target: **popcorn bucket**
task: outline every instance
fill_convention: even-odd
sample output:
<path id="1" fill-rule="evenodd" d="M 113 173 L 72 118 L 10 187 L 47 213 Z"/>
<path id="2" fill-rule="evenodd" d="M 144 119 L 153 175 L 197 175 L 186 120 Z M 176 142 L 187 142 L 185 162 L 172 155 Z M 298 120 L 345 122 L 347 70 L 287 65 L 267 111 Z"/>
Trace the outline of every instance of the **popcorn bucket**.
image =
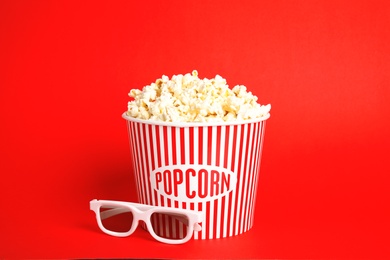
<path id="1" fill-rule="evenodd" d="M 122 118 L 126 119 L 133 162 L 138 198 L 140 203 L 151 205 L 190 209 L 205 212 L 205 219 L 201 224 L 202 230 L 194 233 L 193 239 L 211 239 L 235 236 L 249 230 L 253 225 L 256 194 L 266 120 L 270 116 L 252 120 L 211 123 L 178 123 L 142 120 L 129 117 L 124 113 Z M 174 236 L 175 227 L 170 223 L 166 222 L 167 232 Z"/>

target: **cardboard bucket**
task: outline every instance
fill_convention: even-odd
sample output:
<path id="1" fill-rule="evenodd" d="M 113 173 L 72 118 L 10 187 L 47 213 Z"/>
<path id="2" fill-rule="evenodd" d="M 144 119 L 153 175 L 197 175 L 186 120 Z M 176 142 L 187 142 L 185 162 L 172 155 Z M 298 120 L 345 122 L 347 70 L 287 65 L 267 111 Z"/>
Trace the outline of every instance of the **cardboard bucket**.
<path id="1" fill-rule="evenodd" d="M 142 120 L 129 117 L 124 113 L 122 117 L 126 119 L 133 162 L 138 198 L 140 203 L 151 205 L 190 209 L 205 212 L 205 219 L 201 224 L 202 228 L 201 232 L 194 232 L 193 239 L 211 239 L 234 236 L 249 230 L 253 226 L 256 194 L 260 165 L 265 127 L 267 117 L 254 120 L 248 120 L 236 122 L 200 123 L 177 123 Z M 170 222 L 162 225 L 170 226 Z"/>

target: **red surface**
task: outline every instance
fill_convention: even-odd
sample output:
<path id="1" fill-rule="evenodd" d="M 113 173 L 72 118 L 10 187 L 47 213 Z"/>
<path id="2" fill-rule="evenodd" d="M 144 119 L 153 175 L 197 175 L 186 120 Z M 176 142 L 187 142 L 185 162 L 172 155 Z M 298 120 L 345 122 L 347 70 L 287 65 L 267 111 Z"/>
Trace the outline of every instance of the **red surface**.
<path id="1" fill-rule="evenodd" d="M 389 258 L 389 196 L 390 94 L 389 79 L 390 9 L 387 1 L 160 1 L 86 2 L 50 1 L 7 1 L 0 1 L 0 152 L 0 204 L 0 258 L 94 258 L 98 257 L 221 258 Z M 178 246 L 165 245 L 154 241 L 146 232 L 139 230 L 130 238 L 112 238 L 100 232 L 88 204 L 92 198 L 136 201 L 125 121 L 121 117 L 127 106 L 127 93 L 132 88 L 145 86 L 161 76 L 189 72 L 196 68 L 201 77 L 214 77 L 217 73 L 226 78 L 230 86 L 243 83 L 258 96 L 261 103 L 272 103 L 271 117 L 267 124 L 254 228 L 245 234 L 233 238 L 191 242 Z"/>

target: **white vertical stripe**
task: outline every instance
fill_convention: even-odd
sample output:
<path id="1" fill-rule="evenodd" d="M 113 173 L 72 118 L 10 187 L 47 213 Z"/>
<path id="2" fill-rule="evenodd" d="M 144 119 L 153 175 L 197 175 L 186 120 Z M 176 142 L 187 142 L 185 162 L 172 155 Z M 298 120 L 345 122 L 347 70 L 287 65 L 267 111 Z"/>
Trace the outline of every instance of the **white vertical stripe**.
<path id="1" fill-rule="evenodd" d="M 237 235 L 239 230 L 238 231 L 239 223 L 239 218 L 241 210 L 241 204 L 242 190 L 242 186 L 244 181 L 243 177 L 244 171 L 244 167 L 245 155 L 247 140 L 248 136 L 247 135 L 248 125 L 246 124 L 244 124 L 244 129 L 243 140 L 243 147 L 241 157 L 241 166 L 239 170 L 240 172 L 240 182 L 238 188 L 237 195 L 238 193 L 238 201 L 236 211 L 236 216 L 235 231 L 235 235 Z"/>

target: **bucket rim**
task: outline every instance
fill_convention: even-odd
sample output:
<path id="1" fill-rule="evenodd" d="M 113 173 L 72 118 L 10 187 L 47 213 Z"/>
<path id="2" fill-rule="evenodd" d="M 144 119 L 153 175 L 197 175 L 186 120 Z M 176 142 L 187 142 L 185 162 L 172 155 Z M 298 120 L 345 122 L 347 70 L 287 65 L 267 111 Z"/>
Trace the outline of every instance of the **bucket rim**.
<path id="1" fill-rule="evenodd" d="M 265 115 L 265 116 L 253 119 L 243 120 L 232 121 L 212 122 L 204 122 L 206 123 L 200 122 L 169 122 L 153 120 L 148 120 L 135 118 L 127 115 L 127 112 L 124 112 L 122 115 L 123 118 L 128 121 L 139 123 L 162 126 L 179 127 L 196 127 L 215 126 L 219 126 L 240 125 L 254 123 L 264 121 L 270 118 L 270 114 Z"/>

